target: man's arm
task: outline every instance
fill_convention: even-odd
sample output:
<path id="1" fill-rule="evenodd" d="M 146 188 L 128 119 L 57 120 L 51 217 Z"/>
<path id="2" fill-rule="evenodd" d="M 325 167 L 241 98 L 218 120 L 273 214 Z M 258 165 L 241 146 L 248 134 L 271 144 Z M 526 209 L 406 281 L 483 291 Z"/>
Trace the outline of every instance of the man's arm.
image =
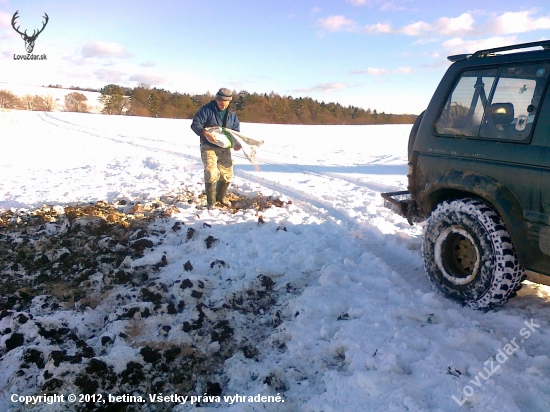
<path id="1" fill-rule="evenodd" d="M 192 121 L 191 128 L 198 136 L 201 136 L 204 129 L 207 118 L 207 114 L 205 109 L 203 106 L 195 115 Z"/>
<path id="2" fill-rule="evenodd" d="M 196 114 L 193 119 L 191 126 L 192 130 L 199 136 L 203 137 L 211 143 L 215 144 L 216 140 L 213 134 L 204 130 L 205 125 L 208 117 L 208 115 L 206 107 L 202 107 Z"/>

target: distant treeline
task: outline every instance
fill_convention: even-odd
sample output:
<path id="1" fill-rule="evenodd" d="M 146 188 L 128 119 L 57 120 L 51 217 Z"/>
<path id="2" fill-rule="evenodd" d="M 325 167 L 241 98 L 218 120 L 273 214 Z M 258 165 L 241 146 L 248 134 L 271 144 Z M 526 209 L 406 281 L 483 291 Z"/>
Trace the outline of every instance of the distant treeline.
<path id="1" fill-rule="evenodd" d="M 71 86 L 65 89 L 81 91 L 98 92 L 98 94 L 101 90 L 102 89 L 92 88 L 83 88 L 76 86 Z M 42 87 L 55 88 L 57 88 L 61 89 L 65 88 L 63 86 L 59 84 L 53 85 L 49 84 L 51 85 L 45 86 Z"/>
<path id="2" fill-rule="evenodd" d="M 413 124 L 417 115 L 402 115 L 379 113 L 375 110 L 367 109 L 351 106 L 345 107 L 337 103 L 319 102 L 310 98 L 294 98 L 290 96 L 281 96 L 273 92 L 265 94 L 242 92 L 233 92 L 231 108 L 235 110 L 241 122 L 315 125 L 316 124 L 352 124 L 359 125 L 382 124 Z M 175 93 L 162 89 L 153 88 L 143 85 L 133 88 L 129 88 L 111 84 L 99 90 L 100 94 L 99 100 L 103 103 L 102 113 L 136 116 L 183 119 L 191 119 L 200 107 L 214 99 L 214 95 L 208 94 L 195 95 Z M 69 93 L 62 102 L 49 95 L 44 97 L 28 95 L 20 97 L 6 90 L 0 90 L 0 108 L 47 111 L 61 110 L 75 112 L 87 112 L 91 110 L 84 95 L 78 92 Z M 89 88 L 80 88 L 72 86 L 71 90 L 94 91 Z M 61 85 L 48 85 L 49 88 L 62 88 Z"/>
<path id="3" fill-rule="evenodd" d="M 51 95 L 42 96 L 29 94 L 20 97 L 7 90 L 0 90 L 0 108 L 36 111 L 47 111 L 49 112 L 59 110 L 71 112 L 77 112 L 86 113 L 90 112 L 90 106 L 86 103 L 87 99 L 86 96 L 81 93 L 73 92 L 65 96 L 64 102 L 62 103 Z"/>
<path id="4" fill-rule="evenodd" d="M 249 93 L 245 91 L 233 92 L 232 108 L 242 122 L 263 123 L 294 124 L 394 124 L 398 123 L 405 124 L 415 123 L 416 115 L 402 115 L 379 113 L 375 110 L 365 109 L 352 106 L 345 107 L 337 103 L 331 103 L 319 102 L 310 98 L 294 98 L 290 96 L 281 96 L 273 92 L 267 94 Z M 173 93 L 163 89 L 151 88 L 144 85 L 133 88 L 127 88 L 112 84 L 101 89 L 101 95 L 100 99 L 104 105 L 103 112 L 107 114 L 124 114 L 139 116 L 184 119 L 191 119 L 200 107 L 212 100 L 215 96 L 208 94 L 196 95 Z"/>

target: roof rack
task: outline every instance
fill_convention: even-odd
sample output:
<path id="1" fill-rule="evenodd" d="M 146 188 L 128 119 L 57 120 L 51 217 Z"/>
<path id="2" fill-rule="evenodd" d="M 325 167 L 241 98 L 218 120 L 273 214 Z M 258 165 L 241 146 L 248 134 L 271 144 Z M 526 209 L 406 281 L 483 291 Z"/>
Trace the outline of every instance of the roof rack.
<path id="1" fill-rule="evenodd" d="M 486 57 L 495 53 L 500 52 L 512 50 L 516 50 L 529 48 L 541 46 L 545 50 L 550 50 L 550 40 L 543 40 L 545 41 L 540 41 L 513 45 L 500 47 L 491 49 L 481 50 L 476 52 L 472 54 L 463 54 L 448 56 L 447 59 L 452 62 L 466 59 Z"/>

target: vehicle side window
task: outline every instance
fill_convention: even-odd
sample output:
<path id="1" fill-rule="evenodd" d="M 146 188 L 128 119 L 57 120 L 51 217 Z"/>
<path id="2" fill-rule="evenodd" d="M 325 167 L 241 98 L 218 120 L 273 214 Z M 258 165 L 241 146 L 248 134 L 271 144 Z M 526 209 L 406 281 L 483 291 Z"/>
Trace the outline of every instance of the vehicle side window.
<path id="1" fill-rule="evenodd" d="M 436 133 L 443 135 L 518 141 L 526 141 L 530 136 L 531 132 L 550 70 L 550 65 L 543 63 L 503 67 L 499 69 L 466 72 L 462 74 L 447 101 L 436 123 L 435 128 Z"/>
<path id="2" fill-rule="evenodd" d="M 498 69 L 491 69 L 489 70 L 470 71 L 462 74 L 450 95 L 435 125 L 436 133 L 444 135 L 477 137 L 483 119 L 483 115 L 494 80 L 497 74 Z"/>

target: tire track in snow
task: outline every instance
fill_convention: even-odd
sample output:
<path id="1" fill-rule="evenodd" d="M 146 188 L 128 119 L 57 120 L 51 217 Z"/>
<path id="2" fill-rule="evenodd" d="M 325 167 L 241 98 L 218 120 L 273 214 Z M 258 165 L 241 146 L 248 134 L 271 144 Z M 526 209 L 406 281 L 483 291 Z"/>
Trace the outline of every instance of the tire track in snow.
<path id="1" fill-rule="evenodd" d="M 265 179 L 253 176 L 243 171 L 235 170 L 237 175 L 245 180 L 257 183 L 265 186 L 272 190 L 280 191 L 282 194 L 289 195 L 300 202 L 308 211 L 317 216 L 321 216 L 325 219 L 331 216 L 337 220 L 344 221 L 349 224 L 351 223 L 351 217 L 346 213 L 341 213 L 333 208 L 328 201 L 317 200 L 313 197 L 308 195 L 304 192 L 293 189 L 287 186 L 281 185 Z M 124 140 L 113 137 L 84 130 L 77 124 L 58 119 L 51 115 L 44 113 L 49 119 L 69 124 L 78 128 L 69 128 L 43 118 L 39 115 L 42 120 L 55 126 L 88 134 L 95 137 L 103 138 L 120 143 L 128 144 L 137 147 L 149 150 L 161 152 L 174 155 L 198 162 L 202 162 L 201 157 L 186 154 L 180 152 L 161 149 Z M 313 202 L 317 204 L 319 209 L 323 209 L 331 210 L 333 214 L 327 213 L 323 214 L 318 210 L 314 210 L 308 205 Z M 140 136 L 135 138 L 143 140 Z"/>
<path id="2" fill-rule="evenodd" d="M 414 289 L 420 288 L 431 292 L 432 288 L 424 272 L 419 251 L 419 238 L 417 250 L 411 250 L 398 235 L 390 235 L 382 233 L 378 227 L 367 221 L 359 222 L 345 210 L 337 207 L 327 201 L 300 190 L 247 172 L 236 168 L 234 173 L 242 179 L 254 182 L 272 190 L 292 198 L 293 202 L 303 210 L 312 215 L 343 227 L 348 235 L 356 237 L 358 242 L 362 242 L 364 250 L 383 261 L 389 268 L 397 274 Z M 297 169 L 284 165 L 280 166 L 289 169 Z M 318 176 L 327 178 L 322 174 Z M 311 174 L 318 175 L 313 172 Z"/>
<path id="3" fill-rule="evenodd" d="M 402 190 L 402 187 L 384 185 L 376 182 L 365 182 L 358 178 L 346 177 L 340 174 L 331 172 L 318 172 L 312 171 L 303 166 L 283 164 L 275 161 L 262 158 L 258 158 L 261 164 L 265 164 L 297 170 L 297 171 L 315 176 L 342 180 L 371 190 L 375 192 L 379 192 Z M 70 128 L 70 130 L 79 131 L 97 137 L 106 138 L 113 141 L 121 143 L 125 143 L 139 147 L 174 154 L 180 152 L 173 152 L 148 146 L 138 145 L 134 143 L 111 136 L 110 137 L 100 133 L 96 127 L 85 126 L 70 122 L 66 120 L 60 119 L 47 112 L 42 113 L 49 119 L 68 124 L 78 128 Z M 162 140 L 154 139 L 142 136 L 129 136 L 118 134 L 115 136 L 125 139 L 136 139 L 167 144 Z M 42 118 L 42 120 L 55 126 L 67 128 Z M 246 160 L 245 157 L 235 152 L 236 157 Z M 389 155 L 369 163 L 377 162 L 391 156 Z M 183 147 L 196 148 L 196 146 L 187 145 L 182 143 Z M 82 129 L 90 129 L 97 132 L 92 132 Z M 200 159 L 200 157 L 194 158 L 193 156 L 193 160 Z"/>
<path id="4" fill-rule="evenodd" d="M 245 181 L 253 182 L 292 198 L 301 209 L 319 218 L 341 225 L 351 236 L 353 233 L 362 235 L 365 246 L 365 250 L 370 252 L 381 259 L 393 270 L 409 281 L 411 271 L 417 272 L 421 269 L 420 256 L 417 252 L 418 259 L 416 263 L 412 263 L 409 259 L 405 259 L 402 255 L 411 256 L 411 251 L 405 245 L 390 241 L 389 235 L 382 233 L 379 228 L 368 221 L 359 222 L 345 210 L 335 206 L 330 202 L 293 187 L 286 185 L 240 170 L 237 165 L 235 169 L 235 174 Z M 117 137 L 101 134 L 94 128 L 83 126 L 59 119 L 52 115 L 44 113 L 47 119 L 37 114 L 42 120 L 57 127 L 73 130 L 93 136 L 132 146 L 185 158 L 193 162 L 201 163 L 202 161 L 200 157 L 187 154 L 177 151 L 168 150 L 134 142 L 126 139 L 153 140 L 147 138 L 116 135 Z M 326 179 L 338 179 L 358 186 L 362 186 L 372 192 L 379 193 L 367 183 L 359 184 L 350 178 L 345 178 L 336 174 L 315 172 L 302 168 L 262 159 L 265 164 L 271 164 L 285 169 Z M 68 127 L 55 121 L 76 127 L 77 128 Z M 94 130 L 94 132 L 87 131 L 86 128 Z M 429 286 L 426 278 L 425 283 Z M 244 159 L 243 155 L 238 157 Z M 386 190 L 388 186 L 381 189 Z M 374 243 L 370 240 L 374 238 Z"/>
<path id="5" fill-rule="evenodd" d="M 100 134 L 97 128 L 77 124 L 56 117 L 49 113 L 45 112 L 43 113 L 50 121 L 43 118 L 38 114 L 41 119 L 46 122 L 55 126 L 77 131 L 85 133 L 95 137 L 105 138 L 116 142 L 129 144 L 134 146 L 151 150 L 156 150 L 167 153 L 180 155 L 182 153 L 137 144 L 124 139 L 136 139 L 167 144 L 162 140 L 154 139 L 142 136 L 129 136 L 118 134 L 115 135 L 116 137 Z M 355 185 L 366 188 L 375 192 L 380 192 L 396 190 L 401 190 L 401 188 L 394 186 L 389 186 L 374 182 L 364 182 L 358 178 L 346 177 L 336 173 L 328 172 L 314 172 L 302 166 L 284 164 L 262 158 L 257 159 L 263 164 L 274 165 L 283 168 L 296 170 L 298 172 L 320 177 L 342 180 Z M 53 121 L 61 122 L 77 128 L 70 128 L 57 124 Z M 235 152 L 236 157 L 246 160 L 245 157 Z M 196 157 L 190 156 L 190 159 L 201 161 L 200 157 Z M 182 143 L 183 147 L 196 148 L 196 146 L 192 146 Z M 83 129 L 90 129 L 95 132 L 88 131 Z"/>
<path id="6" fill-rule="evenodd" d="M 292 198 L 301 209 L 321 219 L 331 221 L 336 224 L 340 224 L 350 236 L 358 237 L 358 241 L 363 241 L 364 249 L 384 261 L 386 265 L 398 274 L 414 288 L 421 286 L 426 290 L 432 290 L 429 283 L 423 272 L 420 253 L 412 250 L 404 243 L 400 243 L 397 235 L 390 235 L 382 233 L 378 227 L 369 222 L 359 222 L 344 210 L 334 206 L 329 202 L 297 189 L 253 175 L 241 170 L 236 170 L 236 174 L 242 179 L 252 181 L 274 191 L 278 192 Z"/>
<path id="7" fill-rule="evenodd" d="M 117 143 L 127 144 L 136 147 L 158 152 L 170 154 L 180 157 L 182 157 L 195 162 L 202 162 L 201 158 L 196 156 L 186 154 L 181 152 L 168 150 L 141 144 L 140 144 L 108 135 L 94 133 L 86 130 L 82 130 L 82 128 L 89 128 L 93 130 L 97 130 L 94 128 L 82 126 L 62 120 L 50 115 L 46 115 L 50 119 L 76 126 L 79 128 L 70 128 L 45 119 L 38 115 L 43 121 L 54 126 L 87 134 L 94 137 L 97 137 L 113 141 Z M 138 137 L 129 137 L 117 134 L 116 136 L 135 139 L 156 141 L 159 142 L 163 142 L 153 139 Z M 195 149 L 197 147 L 183 144 L 181 145 L 186 147 Z"/>
<path id="8" fill-rule="evenodd" d="M 236 174 L 245 179 L 265 186 L 301 201 L 306 209 L 312 204 L 318 209 L 326 209 L 328 213 L 324 213 L 318 210 L 311 210 L 312 214 L 319 216 L 332 216 L 335 220 L 339 220 L 346 223 L 351 226 L 356 225 L 357 221 L 345 211 L 335 207 L 329 202 L 304 192 L 282 184 L 274 182 L 264 178 L 253 176 L 245 171 L 239 170 L 237 165 L 236 170 Z M 88 134 L 92 136 L 107 139 L 112 141 L 150 150 L 169 154 L 186 158 L 195 162 L 202 162 L 201 157 L 190 155 L 177 151 L 168 150 L 141 144 L 96 132 L 92 132 L 82 129 L 86 128 L 94 130 L 98 129 L 91 127 L 83 126 L 60 119 L 48 113 L 43 113 L 50 121 L 38 115 L 42 120 L 55 126 Z M 262 163 L 274 165 L 288 170 L 292 170 L 326 179 L 336 179 L 367 188 L 373 192 L 379 192 L 378 190 L 370 188 L 369 185 L 351 178 L 345 178 L 337 174 L 328 172 L 324 173 L 314 172 L 298 166 L 292 166 L 275 162 L 270 160 L 262 159 Z M 142 137 L 129 137 L 116 134 L 119 136 L 128 139 L 134 139 L 154 141 L 158 140 Z M 65 123 L 77 128 L 70 128 L 63 125 L 57 124 L 54 121 Z M 246 159 L 243 155 L 237 154 L 237 158 Z M 384 191 L 391 187 L 381 185 Z M 185 145 L 187 147 L 197 147 Z"/>
<path id="9" fill-rule="evenodd" d="M 68 124 L 72 126 L 75 126 L 79 129 L 69 129 L 71 130 L 75 130 L 90 134 L 94 136 L 100 137 L 104 137 L 106 136 L 91 133 L 81 129 L 101 130 L 94 127 L 81 125 L 76 123 L 69 122 L 69 121 L 58 118 L 54 116 L 49 112 L 42 112 L 49 119 Z M 155 142 L 166 143 L 165 141 L 146 137 L 144 136 L 138 136 L 130 137 L 125 135 L 117 134 L 117 136 L 124 138 L 130 138 L 151 141 Z M 50 122 L 47 122 L 55 126 L 64 127 L 51 122 Z M 41 119 L 45 121 L 45 119 Z"/>
<path id="10" fill-rule="evenodd" d="M 383 185 L 385 184 L 369 181 L 371 182 L 365 182 L 358 178 L 343 176 L 341 174 L 330 172 L 313 171 L 304 166 L 284 164 L 270 160 L 261 158 L 257 159 L 263 164 L 269 164 L 284 168 L 296 170 L 300 172 L 316 176 L 342 180 L 360 187 L 364 187 L 372 191 L 377 193 L 393 191 L 403 190 L 402 187 Z"/>

